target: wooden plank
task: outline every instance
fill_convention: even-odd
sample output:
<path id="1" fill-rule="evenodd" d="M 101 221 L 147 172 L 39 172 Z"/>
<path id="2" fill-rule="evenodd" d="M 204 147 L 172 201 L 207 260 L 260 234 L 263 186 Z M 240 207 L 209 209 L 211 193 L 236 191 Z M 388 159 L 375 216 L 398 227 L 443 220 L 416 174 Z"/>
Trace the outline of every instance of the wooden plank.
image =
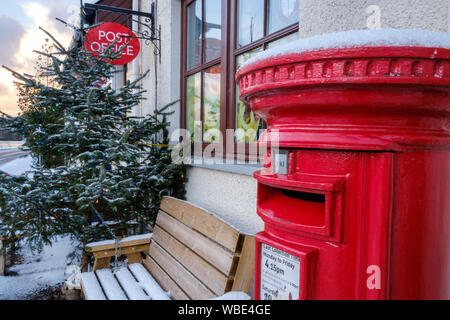
<path id="1" fill-rule="evenodd" d="M 102 269 L 104 270 L 100 270 L 96 271 L 96 274 L 101 285 L 109 301 L 110 300 L 127 300 L 127 298 L 125 294 L 114 276 L 111 271 L 112 270 L 106 269 Z"/>
<path id="2" fill-rule="evenodd" d="M 127 241 L 121 241 L 119 244 L 120 248 L 124 249 L 130 247 L 138 247 L 147 245 L 148 247 L 151 242 L 151 238 L 145 238 L 143 239 L 139 239 Z M 88 244 L 87 249 L 89 251 L 94 253 L 98 251 L 116 250 L 115 249 L 117 244 L 113 243 L 107 243 L 109 244 L 100 245 L 96 245 Z"/>
<path id="3" fill-rule="evenodd" d="M 127 268 L 121 268 L 115 274 L 120 284 L 130 300 L 150 300 L 150 298 L 144 291 L 134 277 Z"/>
<path id="4" fill-rule="evenodd" d="M 95 260 L 93 270 L 94 272 L 98 270 L 104 269 L 108 269 L 110 266 L 110 262 L 111 258 L 109 257 L 103 258 L 105 257 L 99 258 L 95 257 Z"/>
<path id="5" fill-rule="evenodd" d="M 83 295 L 86 300 L 106 300 L 106 298 L 98 281 L 97 278 L 93 272 L 88 272 L 90 273 L 82 273 L 81 276 L 81 287 Z"/>
<path id="6" fill-rule="evenodd" d="M 161 211 L 159 211 L 158 225 L 167 232 L 197 254 L 213 265 L 219 270 L 226 275 L 230 275 L 234 263 L 237 258 L 235 254 L 207 238 L 203 235 L 185 225 L 172 217 Z"/>
<path id="7" fill-rule="evenodd" d="M 143 245 L 136 246 L 130 247 L 128 247 L 120 249 L 120 253 L 121 255 L 125 255 L 142 252 L 147 252 L 149 248 L 150 247 L 147 244 Z M 115 249 L 111 249 L 113 250 L 109 250 L 99 251 L 93 252 L 94 257 L 104 258 L 109 257 L 114 257 L 116 252 Z"/>
<path id="8" fill-rule="evenodd" d="M 154 260 L 154 259 L 149 256 L 146 257 L 144 264 L 145 268 L 149 271 L 152 277 L 157 280 L 159 285 L 166 291 L 170 292 L 171 298 L 175 300 L 191 300 L 191 298 L 180 288 L 176 282 L 172 280 L 169 276 Z"/>
<path id="9" fill-rule="evenodd" d="M 244 240 L 243 246 L 238 265 L 235 277 L 232 288 L 232 291 L 238 291 L 249 293 L 251 285 L 254 272 L 255 256 L 255 238 L 252 236 L 246 236 Z"/>
<path id="10" fill-rule="evenodd" d="M 139 253 L 135 253 L 127 254 L 128 264 L 142 263 L 143 259 L 142 260 L 142 256 L 140 252 Z"/>
<path id="11" fill-rule="evenodd" d="M 132 264 L 128 266 L 130 270 L 134 276 L 138 281 L 143 288 L 151 298 L 153 300 L 170 300 L 169 295 L 156 281 L 150 274 L 148 270 L 140 263 Z"/>
<path id="12" fill-rule="evenodd" d="M 240 233 L 226 223 L 222 221 L 212 214 L 187 202 L 170 197 L 163 197 L 160 208 L 165 212 L 180 221 L 209 238 L 224 246 L 234 252 L 236 251 Z"/>
<path id="13" fill-rule="evenodd" d="M 154 228 L 153 237 L 153 242 L 155 242 L 172 256 L 191 273 L 217 295 L 222 295 L 225 293 L 227 286 L 230 282 L 230 279 L 216 269 L 209 263 L 200 257 L 194 252 L 185 246 L 180 242 L 158 226 Z M 153 251 L 151 247 L 149 251 Z"/>
<path id="14" fill-rule="evenodd" d="M 162 269 L 194 300 L 200 300 L 209 299 L 215 297 L 215 294 L 200 281 L 195 277 L 153 240 L 150 249 L 149 254 Z M 159 279 L 155 277 L 159 284 L 163 283 Z"/>

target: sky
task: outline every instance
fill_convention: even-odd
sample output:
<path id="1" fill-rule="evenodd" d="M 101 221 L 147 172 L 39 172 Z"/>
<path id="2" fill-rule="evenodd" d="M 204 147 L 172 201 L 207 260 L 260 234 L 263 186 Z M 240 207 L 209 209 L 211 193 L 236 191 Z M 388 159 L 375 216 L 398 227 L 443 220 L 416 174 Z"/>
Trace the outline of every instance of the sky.
<path id="1" fill-rule="evenodd" d="M 4 65 L 20 73 L 35 74 L 34 67 L 35 69 L 37 54 L 32 50 L 40 50 L 48 36 L 38 28 L 41 27 L 50 32 L 58 41 L 67 46 L 70 42 L 72 35 L 72 29 L 68 28 L 62 23 L 56 20 L 57 17 L 69 23 L 75 23 L 79 16 L 80 0 L 0 0 L 0 66 Z M 15 88 L 13 84 L 14 79 L 8 71 L 0 67 L 0 110 L 10 115 L 17 115 L 19 111 L 17 104 L 17 96 Z M 96 2 L 93 0 L 87 0 L 86 2 Z"/>

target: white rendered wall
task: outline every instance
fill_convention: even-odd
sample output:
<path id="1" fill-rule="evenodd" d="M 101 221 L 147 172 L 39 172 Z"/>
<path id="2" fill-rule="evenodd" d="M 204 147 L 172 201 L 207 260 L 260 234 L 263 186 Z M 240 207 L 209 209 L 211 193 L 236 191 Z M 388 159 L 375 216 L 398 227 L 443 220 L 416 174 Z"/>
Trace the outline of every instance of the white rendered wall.
<path id="1" fill-rule="evenodd" d="M 147 93 L 144 95 L 146 99 L 134 111 L 135 116 L 145 116 L 154 111 L 155 106 L 160 108 L 172 102 L 180 99 L 180 55 L 181 33 L 181 1 L 177 0 L 156 0 L 156 26 L 158 29 L 161 24 L 161 49 L 160 56 L 155 56 L 153 43 L 147 44 L 145 40 L 141 40 L 141 52 L 138 58 L 130 64 L 128 74 L 130 80 L 135 78 L 149 71 L 149 74 L 144 78 L 142 83 Z M 180 128 L 180 111 L 179 102 L 168 111 L 176 111 L 169 120 L 171 123 L 171 130 Z M 152 2 L 147 0 L 137 0 L 138 8 L 133 9 L 145 12 L 150 12 Z M 140 24 L 139 29 L 141 32 L 147 29 Z M 140 22 L 144 22 L 143 17 Z M 137 69 L 137 73 L 132 71 Z"/>
<path id="2" fill-rule="evenodd" d="M 300 37 L 306 37 L 326 33 L 340 31 L 345 31 L 355 29 L 369 29 L 377 26 L 377 19 L 379 22 L 379 27 L 384 28 L 407 29 L 423 29 L 447 32 L 449 29 L 448 21 L 449 11 L 449 0 L 300 0 Z"/>
<path id="3" fill-rule="evenodd" d="M 262 230 L 264 226 L 261 219 L 256 215 L 256 202 L 257 184 L 255 179 L 250 176 L 235 174 L 213 170 L 200 168 L 191 168 L 188 173 L 187 196 L 188 201 L 196 204 L 210 211 L 214 212 L 226 221 L 244 233 L 250 234 L 254 234 Z"/>

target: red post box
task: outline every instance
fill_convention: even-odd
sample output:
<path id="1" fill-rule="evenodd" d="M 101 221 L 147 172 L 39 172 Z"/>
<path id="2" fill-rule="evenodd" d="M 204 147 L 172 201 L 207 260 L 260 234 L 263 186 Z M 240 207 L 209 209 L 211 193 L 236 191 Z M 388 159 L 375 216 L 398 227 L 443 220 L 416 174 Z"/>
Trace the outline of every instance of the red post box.
<path id="1" fill-rule="evenodd" d="M 242 100 L 251 105 L 253 111 L 267 122 L 269 128 L 262 139 L 272 146 L 274 133 L 278 136 L 279 149 L 270 147 L 263 169 L 255 174 L 258 184 L 257 211 L 265 224 L 264 232 L 257 234 L 255 282 L 255 299 L 449 299 L 450 292 L 450 50 L 439 48 L 411 47 L 361 47 L 322 50 L 282 55 L 260 60 L 242 67 L 237 75 Z"/>

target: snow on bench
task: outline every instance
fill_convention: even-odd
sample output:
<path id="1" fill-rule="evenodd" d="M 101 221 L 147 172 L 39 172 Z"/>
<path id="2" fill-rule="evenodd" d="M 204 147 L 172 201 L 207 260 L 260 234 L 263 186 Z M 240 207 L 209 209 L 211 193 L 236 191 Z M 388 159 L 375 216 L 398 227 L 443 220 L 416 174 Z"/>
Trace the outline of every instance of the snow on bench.
<path id="1" fill-rule="evenodd" d="M 106 300 L 106 298 L 100 285 L 96 277 L 95 273 L 91 272 L 86 272 L 81 275 L 81 277 L 83 285 L 83 291 L 85 299 L 90 300 Z"/>
<path id="2" fill-rule="evenodd" d="M 119 269 L 115 275 L 109 270 L 100 270 L 95 273 L 91 272 L 82 274 L 83 290 L 84 295 L 87 300 L 127 300 L 127 296 L 132 300 L 170 300 L 170 294 L 164 291 L 141 264 L 133 264 L 128 266 L 129 270 L 126 268 Z M 210 300 L 251 300 L 250 296 L 243 292 L 232 291 L 218 297 L 213 298 Z M 126 297 L 120 287 L 121 286 L 126 294 Z M 117 279 L 121 285 L 118 287 Z M 103 291 L 107 293 L 107 298 Z"/>
<path id="3" fill-rule="evenodd" d="M 148 273 L 141 264 L 133 264 L 120 269 L 114 274 L 110 269 L 104 269 L 82 274 L 82 288 L 85 299 L 90 300 L 164 300 L 170 300 L 169 296 L 156 282 Z"/>
<path id="4" fill-rule="evenodd" d="M 151 232 L 150 234 L 145 234 L 127 237 L 120 240 L 118 244 L 121 244 L 132 241 L 141 240 L 150 240 L 152 236 Z M 88 244 L 87 245 L 86 247 L 89 248 L 104 246 L 115 246 L 115 240 L 103 240 L 105 241 L 101 241 Z"/>

